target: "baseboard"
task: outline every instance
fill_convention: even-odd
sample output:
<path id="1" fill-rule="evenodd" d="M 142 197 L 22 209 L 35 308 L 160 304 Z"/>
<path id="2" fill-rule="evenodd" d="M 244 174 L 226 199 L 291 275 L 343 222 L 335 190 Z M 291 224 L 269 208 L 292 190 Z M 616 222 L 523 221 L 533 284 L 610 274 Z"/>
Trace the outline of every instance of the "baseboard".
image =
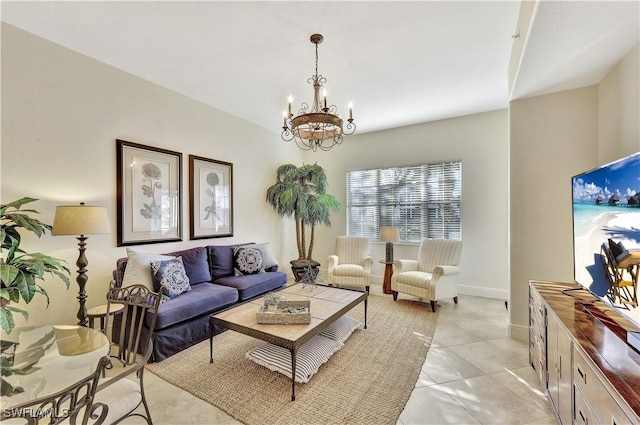
<path id="1" fill-rule="evenodd" d="M 508 327 L 508 336 L 513 339 L 526 342 L 529 340 L 529 330 L 528 326 L 517 325 L 509 324 Z"/>
<path id="2" fill-rule="evenodd" d="M 509 291 L 500 289 L 479 287 L 464 285 L 458 285 L 458 290 L 459 294 L 475 296 L 495 299 L 499 299 L 507 301 L 509 298 Z"/>

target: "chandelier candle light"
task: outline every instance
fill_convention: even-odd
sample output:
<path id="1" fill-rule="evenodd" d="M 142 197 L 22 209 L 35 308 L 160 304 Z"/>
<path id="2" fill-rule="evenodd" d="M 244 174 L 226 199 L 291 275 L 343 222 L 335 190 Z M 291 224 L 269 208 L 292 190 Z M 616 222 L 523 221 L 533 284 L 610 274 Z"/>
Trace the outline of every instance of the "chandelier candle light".
<path id="1" fill-rule="evenodd" d="M 308 83 L 313 84 L 314 90 L 314 98 L 311 107 L 304 101 L 295 117 L 292 112 L 293 97 L 289 96 L 288 110 L 284 111 L 282 139 L 287 142 L 294 140 L 300 149 L 316 151 L 318 148 L 324 151 L 328 151 L 335 145 L 342 143 L 344 135 L 350 135 L 355 132 L 356 126 L 353 121 L 353 107 L 350 101 L 349 106 L 349 114 L 348 123 L 344 130 L 342 117 L 337 112 L 337 106 L 327 104 L 327 92 L 323 88 L 322 101 L 320 99 L 320 90 L 326 82 L 326 78 L 318 73 L 318 44 L 322 43 L 324 37 L 319 34 L 313 34 L 309 39 L 315 46 L 315 74 L 308 79 Z"/>

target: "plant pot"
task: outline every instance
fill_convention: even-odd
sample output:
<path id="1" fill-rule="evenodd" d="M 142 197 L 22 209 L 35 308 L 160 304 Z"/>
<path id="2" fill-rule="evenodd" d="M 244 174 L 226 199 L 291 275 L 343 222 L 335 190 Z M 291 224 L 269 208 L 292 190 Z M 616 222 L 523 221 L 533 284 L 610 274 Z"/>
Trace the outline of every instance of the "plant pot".
<path id="1" fill-rule="evenodd" d="M 310 273 L 312 273 L 313 282 L 315 281 L 319 273 L 320 263 L 314 260 L 292 260 L 290 262 L 294 278 L 296 282 L 300 282 L 306 276 Z"/>

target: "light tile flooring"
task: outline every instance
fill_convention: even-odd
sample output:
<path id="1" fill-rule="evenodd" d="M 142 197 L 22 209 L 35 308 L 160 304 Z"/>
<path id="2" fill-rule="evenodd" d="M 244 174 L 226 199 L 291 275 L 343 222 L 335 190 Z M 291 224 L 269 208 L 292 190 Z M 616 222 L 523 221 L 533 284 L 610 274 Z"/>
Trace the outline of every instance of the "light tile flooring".
<path id="1" fill-rule="evenodd" d="M 459 304 L 446 300 L 439 303 L 439 317 L 434 339 L 414 390 L 404 410 L 398 420 L 398 425 L 442 424 L 557 424 L 553 416 L 536 374 L 528 364 L 528 347 L 526 343 L 513 340 L 507 337 L 507 313 L 503 301 L 462 295 Z M 145 388 L 155 424 L 239 424 L 235 420 L 213 406 L 169 384 L 150 373 L 145 373 Z M 380 288 L 373 285 L 372 292 L 379 292 Z M 135 423 L 136 419 L 132 418 L 124 423 Z"/>

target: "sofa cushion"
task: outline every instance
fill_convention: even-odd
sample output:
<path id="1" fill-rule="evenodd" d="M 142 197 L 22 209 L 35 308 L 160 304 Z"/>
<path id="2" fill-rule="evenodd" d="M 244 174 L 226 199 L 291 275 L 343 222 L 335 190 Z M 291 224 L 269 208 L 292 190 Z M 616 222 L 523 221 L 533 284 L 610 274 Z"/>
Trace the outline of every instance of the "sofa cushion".
<path id="1" fill-rule="evenodd" d="M 209 257 L 210 273 L 214 281 L 222 277 L 234 275 L 233 268 L 233 245 L 227 245 L 225 246 L 208 246 L 207 248 Z"/>
<path id="2" fill-rule="evenodd" d="M 234 275 L 238 276 L 254 274 L 260 274 L 265 272 L 262 252 L 259 248 L 245 247 L 233 247 L 233 257 Z"/>
<path id="3" fill-rule="evenodd" d="M 150 261 L 154 291 L 158 292 L 163 285 L 164 287 L 164 294 L 170 298 L 174 298 L 183 293 L 191 290 L 190 282 L 184 267 L 182 257 L 177 257 L 176 259 L 161 261 Z"/>
<path id="4" fill-rule="evenodd" d="M 193 285 L 204 282 L 212 282 L 207 255 L 207 249 L 204 247 L 196 247 L 185 250 L 175 252 L 167 254 L 177 257 L 181 255 L 186 273 L 189 278 L 190 284 Z"/>
<path id="5" fill-rule="evenodd" d="M 238 292 L 232 288 L 214 284 L 206 283 L 192 286 L 192 290 L 161 304 L 157 316 L 155 330 L 163 329 L 173 325 L 226 307 L 233 304 L 238 301 Z"/>
<path id="6" fill-rule="evenodd" d="M 259 274 L 238 276 L 228 276 L 219 278 L 214 281 L 215 284 L 231 287 L 237 290 L 239 294 L 239 300 L 243 301 L 279 288 L 287 282 L 287 277 L 286 273 L 276 271 Z"/>
<path id="7" fill-rule="evenodd" d="M 125 287 L 135 284 L 141 284 L 146 286 L 149 290 L 153 291 L 152 275 L 150 265 L 150 261 L 175 259 L 175 256 L 166 255 L 162 255 L 143 252 L 127 248 L 127 255 L 128 259 L 121 286 Z"/>

